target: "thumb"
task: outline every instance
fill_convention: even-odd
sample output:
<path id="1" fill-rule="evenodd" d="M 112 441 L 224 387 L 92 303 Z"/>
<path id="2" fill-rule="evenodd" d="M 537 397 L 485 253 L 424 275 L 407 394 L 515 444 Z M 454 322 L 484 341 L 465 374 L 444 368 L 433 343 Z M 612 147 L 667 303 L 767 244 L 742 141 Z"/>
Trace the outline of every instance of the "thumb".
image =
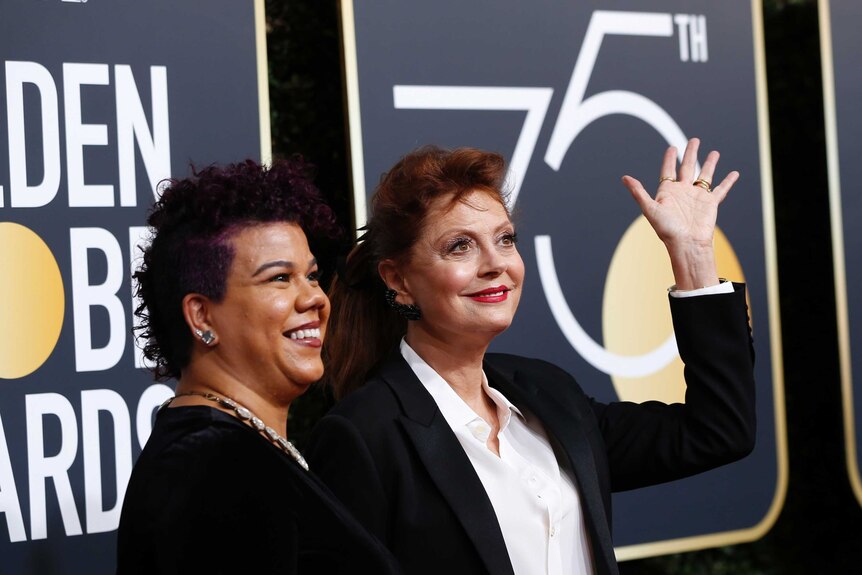
<path id="1" fill-rule="evenodd" d="M 638 204 L 641 210 L 644 214 L 648 213 L 654 200 L 644 188 L 642 184 L 636 179 L 627 175 L 622 177 L 622 182 L 627 188 L 634 199 Z"/>

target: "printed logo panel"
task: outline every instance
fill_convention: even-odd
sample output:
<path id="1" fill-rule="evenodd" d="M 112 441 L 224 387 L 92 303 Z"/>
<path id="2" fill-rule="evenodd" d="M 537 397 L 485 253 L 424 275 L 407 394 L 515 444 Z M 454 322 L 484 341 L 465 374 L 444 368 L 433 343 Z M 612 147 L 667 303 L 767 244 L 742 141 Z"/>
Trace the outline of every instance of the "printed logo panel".
<path id="1" fill-rule="evenodd" d="M 685 480 L 614 496 L 614 527 L 618 556 L 623 559 L 756 539 L 768 530 L 780 510 L 786 486 L 786 459 L 783 435 L 781 352 L 778 329 L 768 142 L 759 2 L 650 2 L 479 2 L 468 5 L 446 1 L 379 8 L 363 1 L 344 4 L 345 46 L 358 222 L 365 221 L 364 206 L 381 174 L 406 152 L 424 144 L 479 147 L 502 152 L 510 162 L 507 184 L 528 275 L 514 326 L 496 339 L 491 349 L 547 359 L 570 371 L 589 394 L 602 401 L 684 400 L 684 383 L 667 304 L 667 289 L 673 281 L 666 253 L 619 179 L 624 173 L 637 177 L 654 191 L 663 152 L 670 144 L 683 151 L 688 137 L 701 137 L 704 148 L 722 151 L 717 178 L 736 168 L 743 176 L 720 209 L 716 248 L 721 276 L 746 282 L 757 355 L 758 434 L 756 451 L 743 461 Z"/>
<path id="2" fill-rule="evenodd" d="M 167 385 L 154 384 L 132 336 L 136 303 L 130 278 L 147 236 L 145 220 L 163 178 L 191 173 L 189 168 L 267 154 L 269 134 L 263 133 L 259 100 L 256 14 L 263 2 L 167 2 L 128 3 L 7 0 L 0 21 L 0 227 L 0 554 L 3 573 L 62 572 L 114 573 L 116 532 L 125 489 L 133 462 L 149 436 L 154 409 L 173 392 Z"/>

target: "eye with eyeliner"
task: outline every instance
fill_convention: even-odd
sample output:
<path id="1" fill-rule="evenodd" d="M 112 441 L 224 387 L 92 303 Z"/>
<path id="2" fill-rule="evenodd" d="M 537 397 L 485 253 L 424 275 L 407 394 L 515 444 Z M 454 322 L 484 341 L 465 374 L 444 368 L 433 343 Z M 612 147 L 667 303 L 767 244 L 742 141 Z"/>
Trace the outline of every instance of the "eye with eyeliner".
<path id="1" fill-rule="evenodd" d="M 464 236 L 458 236 L 447 241 L 443 250 L 445 254 L 454 254 L 465 253 L 472 247 L 473 241 L 471 238 Z"/>
<path id="2" fill-rule="evenodd" d="M 505 247 L 515 247 L 518 241 L 518 236 L 516 232 L 512 231 L 509 231 L 502 234 L 499 238 L 499 242 Z"/>

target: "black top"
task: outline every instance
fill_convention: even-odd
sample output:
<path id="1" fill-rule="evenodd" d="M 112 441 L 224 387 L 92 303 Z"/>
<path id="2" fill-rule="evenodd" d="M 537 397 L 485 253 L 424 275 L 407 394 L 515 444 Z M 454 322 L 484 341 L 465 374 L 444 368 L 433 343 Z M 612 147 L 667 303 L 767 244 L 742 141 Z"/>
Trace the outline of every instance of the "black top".
<path id="1" fill-rule="evenodd" d="M 118 573 L 166 574 L 177 573 L 331 573 L 401 573 L 388 551 L 352 517 L 324 485 L 260 434 L 229 414 L 207 406 L 166 408 L 159 412 L 151 435 L 133 470 L 125 497 L 118 533 Z"/>

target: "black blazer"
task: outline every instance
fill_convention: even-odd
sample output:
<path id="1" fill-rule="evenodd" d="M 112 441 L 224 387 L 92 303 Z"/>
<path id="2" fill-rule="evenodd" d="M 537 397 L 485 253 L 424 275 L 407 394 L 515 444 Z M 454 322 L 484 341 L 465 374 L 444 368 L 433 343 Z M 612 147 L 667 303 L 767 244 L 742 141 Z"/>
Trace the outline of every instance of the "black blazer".
<path id="1" fill-rule="evenodd" d="M 490 383 L 521 409 L 531 411 L 543 423 L 561 466 L 568 471 L 579 491 L 596 574 L 617 574 L 611 535 L 611 492 L 649 485 L 684 477 L 739 459 L 753 450 L 755 430 L 753 359 L 744 287 L 736 284 L 734 293 L 670 300 L 677 343 L 686 368 L 686 404 L 596 402 L 585 395 L 572 376 L 548 362 L 511 355 L 488 354 L 483 365 Z M 492 505 L 466 454 L 431 397 L 396 349 L 364 386 L 340 402 L 315 428 L 307 455 L 314 470 L 370 530 L 393 551 L 409 574 L 513 574 L 512 568 Z"/>

